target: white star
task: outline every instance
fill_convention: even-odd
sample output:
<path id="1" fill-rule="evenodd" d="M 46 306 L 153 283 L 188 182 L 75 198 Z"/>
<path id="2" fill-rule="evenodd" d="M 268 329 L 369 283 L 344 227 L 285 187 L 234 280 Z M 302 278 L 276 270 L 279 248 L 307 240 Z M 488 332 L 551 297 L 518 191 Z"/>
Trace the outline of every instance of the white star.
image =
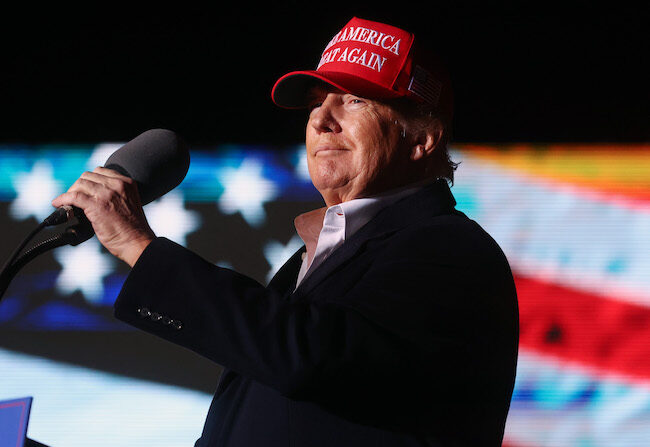
<path id="1" fill-rule="evenodd" d="M 265 245 L 263 250 L 265 258 L 271 267 L 267 275 L 267 281 L 270 281 L 271 279 L 288 259 L 303 245 L 304 245 L 302 240 L 298 235 L 294 235 L 285 245 L 277 241 L 272 240 Z"/>
<path id="2" fill-rule="evenodd" d="M 86 165 L 86 169 L 91 171 L 99 166 L 103 167 L 106 161 L 113 153 L 124 145 L 124 143 L 103 143 L 96 146 Z"/>
<path id="3" fill-rule="evenodd" d="M 52 166 L 47 160 L 37 160 L 34 164 L 30 172 L 17 174 L 13 179 L 13 186 L 17 193 L 17 196 L 11 204 L 9 210 L 9 214 L 14 218 L 18 220 L 22 220 L 33 217 L 40 221 L 45 218 L 54 211 L 51 201 L 63 191 L 62 183 L 54 179 Z"/>
<path id="4" fill-rule="evenodd" d="M 57 261 L 63 268 L 56 281 L 56 289 L 63 294 L 70 294 L 78 290 L 82 292 L 87 301 L 94 303 L 100 303 L 104 293 L 102 279 L 111 273 L 114 262 L 113 258 L 101 251 L 102 247 L 95 237 L 75 247 L 69 246 L 60 247 L 53 253 Z"/>
<path id="5" fill-rule="evenodd" d="M 221 211 L 226 214 L 233 214 L 239 211 L 250 226 L 258 227 L 264 222 L 265 216 L 263 204 L 274 199 L 278 194 L 276 184 L 262 176 L 262 164 L 254 159 L 245 159 L 238 168 L 225 168 L 219 177 L 219 181 L 224 187 L 224 191 L 218 200 L 218 205 Z"/>
<path id="6" fill-rule="evenodd" d="M 163 236 L 182 245 L 186 245 L 186 238 L 188 234 L 196 230 L 200 224 L 200 218 L 197 212 L 185 209 L 182 193 L 178 189 L 167 194 L 161 198 L 145 206 L 144 209 L 147 219 L 152 229 L 157 236 Z"/>

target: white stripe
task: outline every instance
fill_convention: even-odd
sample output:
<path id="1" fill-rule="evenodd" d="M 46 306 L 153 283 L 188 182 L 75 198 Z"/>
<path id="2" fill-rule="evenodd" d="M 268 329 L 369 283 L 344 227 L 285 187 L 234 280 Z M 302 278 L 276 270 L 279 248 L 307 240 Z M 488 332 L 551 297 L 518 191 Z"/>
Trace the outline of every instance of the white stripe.
<path id="1" fill-rule="evenodd" d="M 544 446 L 565 447 L 583 446 L 596 447 L 644 446 L 650 438 L 650 386 L 630 383 L 611 377 L 603 378 L 579 367 L 522 350 L 519 357 L 514 397 L 507 420 L 504 440 L 510 444 L 518 446 Z M 521 398 L 524 391 L 529 399 Z"/>
<path id="2" fill-rule="evenodd" d="M 606 200 L 572 185 L 549 184 L 543 180 L 473 157 L 470 152 L 452 151 L 452 159 L 462 162 L 457 171 L 453 191 L 459 203 L 458 208 L 483 226 L 502 247 L 515 272 L 591 293 L 644 305 L 650 307 L 650 205 L 632 207 Z"/>
<path id="3" fill-rule="evenodd" d="M 28 427 L 28 437 L 51 446 L 111 446 L 154 445 L 158 447 L 190 446 L 200 436 L 202 427 L 211 399 L 211 395 L 177 387 L 139 380 L 66 364 L 0 349 L 0 363 L 3 367 L 0 376 L 0 400 L 30 396 L 34 396 Z"/>

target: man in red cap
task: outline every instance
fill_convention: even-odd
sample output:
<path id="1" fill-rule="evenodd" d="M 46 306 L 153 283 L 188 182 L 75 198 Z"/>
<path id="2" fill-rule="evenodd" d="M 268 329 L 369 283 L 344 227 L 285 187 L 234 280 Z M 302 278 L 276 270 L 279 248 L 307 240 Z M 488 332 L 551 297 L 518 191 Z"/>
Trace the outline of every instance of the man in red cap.
<path id="1" fill-rule="evenodd" d="M 297 216 L 295 226 L 306 245 L 292 256 L 266 287 L 229 269 L 217 267 L 167 239 L 155 237 L 148 226 L 127 179 L 100 167 L 54 201 L 54 206 L 75 205 L 85 209 L 100 241 L 113 253 L 133 267 L 116 302 L 116 317 L 196 352 L 225 366 L 198 446 L 500 446 L 514 382 L 517 353 L 518 319 L 515 287 L 508 262 L 497 244 L 479 225 L 454 208 L 455 202 L 449 188 L 456 165 L 448 158 L 447 143 L 452 111 L 451 90 L 442 66 L 417 46 L 412 33 L 386 24 L 354 18 L 326 45 L 316 70 L 291 72 L 278 80 L 272 91 L 272 101 L 285 108 L 310 108 L 305 140 L 311 180 L 324 198 L 325 207 Z M 107 189 L 115 190 L 108 199 L 104 193 Z"/>

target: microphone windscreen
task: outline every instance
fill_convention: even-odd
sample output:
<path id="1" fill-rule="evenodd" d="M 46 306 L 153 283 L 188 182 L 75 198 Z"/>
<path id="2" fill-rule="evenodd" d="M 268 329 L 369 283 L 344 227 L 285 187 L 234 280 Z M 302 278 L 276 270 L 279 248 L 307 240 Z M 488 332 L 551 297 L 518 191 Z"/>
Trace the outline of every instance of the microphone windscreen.
<path id="1" fill-rule="evenodd" d="M 138 184 L 138 189 L 142 206 L 162 196 L 173 189 L 181 183 L 189 169 L 190 159 L 188 147 L 181 137 L 171 130 L 161 129 L 152 129 L 142 133 L 113 153 L 107 160 L 104 167 L 114 170 L 135 180 Z"/>

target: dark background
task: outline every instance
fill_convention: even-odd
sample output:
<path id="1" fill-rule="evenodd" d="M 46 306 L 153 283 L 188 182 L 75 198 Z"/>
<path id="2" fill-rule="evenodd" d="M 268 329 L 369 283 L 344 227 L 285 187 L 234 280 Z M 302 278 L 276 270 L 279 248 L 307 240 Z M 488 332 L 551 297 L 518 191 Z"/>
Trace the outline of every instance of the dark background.
<path id="1" fill-rule="evenodd" d="M 300 112 L 283 111 L 272 104 L 269 93 L 276 78 L 293 69 L 314 68 L 327 41 L 353 16 L 388 22 L 412 30 L 446 58 L 453 79 L 456 98 L 455 141 L 466 142 L 649 142 L 648 73 L 644 63 L 648 53 L 647 7 L 631 7 L 620 1 L 599 7 L 585 1 L 559 3 L 519 2 L 519 6 L 457 2 L 396 2 L 383 4 L 372 2 L 362 6 L 296 1 L 262 5 L 242 2 L 240 6 L 202 8 L 154 6 L 147 10 L 113 4 L 87 9 L 34 8 L 20 12 L 5 11 L 0 19 L 2 56 L 0 86 L 0 142 L 72 142 L 127 141 L 150 127 L 167 127 L 181 133 L 192 144 L 208 145 L 225 143 L 278 144 L 301 142 L 305 116 Z"/>

